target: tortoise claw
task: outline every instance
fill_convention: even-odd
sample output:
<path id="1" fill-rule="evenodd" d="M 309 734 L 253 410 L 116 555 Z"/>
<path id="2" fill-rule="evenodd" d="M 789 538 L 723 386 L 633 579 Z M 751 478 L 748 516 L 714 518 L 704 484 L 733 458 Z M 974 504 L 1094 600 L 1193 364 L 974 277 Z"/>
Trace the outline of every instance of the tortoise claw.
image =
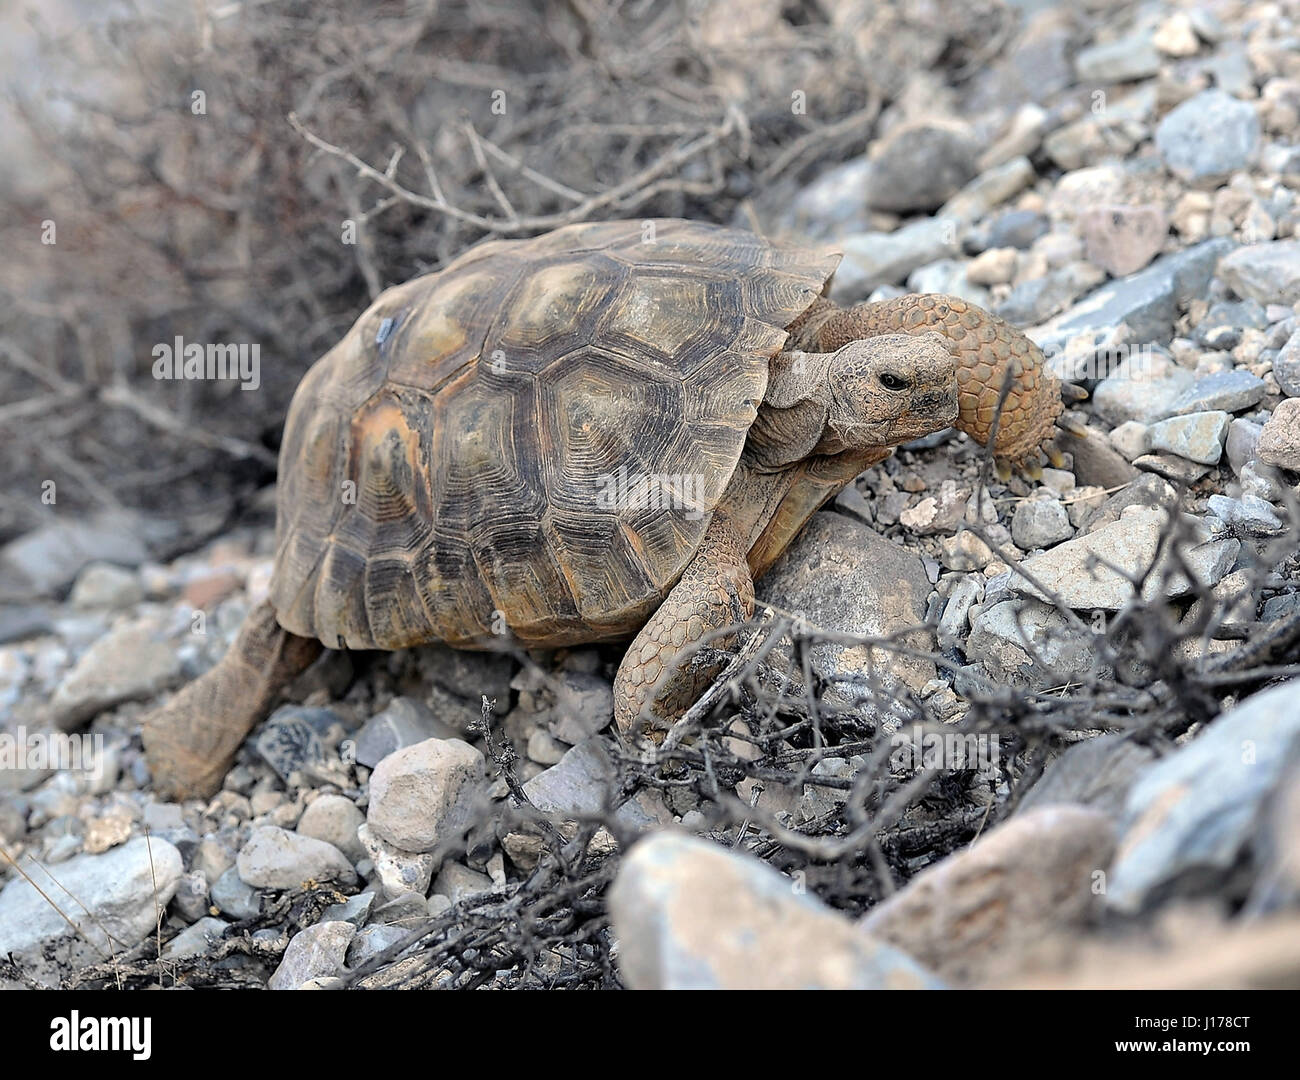
<path id="1" fill-rule="evenodd" d="M 1010 480 L 1013 474 L 1013 466 L 1009 461 L 1002 459 L 997 459 L 994 464 L 996 473 L 1000 481 L 1005 484 Z"/>
<path id="2" fill-rule="evenodd" d="M 1037 461 L 1027 461 L 1022 463 L 1020 471 L 1026 478 L 1032 482 L 1040 482 L 1043 476 L 1043 471 L 1041 463 Z"/>
<path id="3" fill-rule="evenodd" d="M 1048 444 L 1044 449 L 1046 455 L 1051 466 L 1056 469 L 1065 469 L 1067 462 L 1066 456 L 1059 446 L 1053 442 Z"/>
<path id="4" fill-rule="evenodd" d="M 1068 382 L 1063 380 L 1060 384 L 1061 399 L 1065 405 L 1070 406 L 1087 399 L 1090 395 L 1086 389 L 1074 383 Z"/>
<path id="5" fill-rule="evenodd" d="M 1089 430 L 1086 424 L 1068 415 L 1064 415 L 1058 418 L 1057 424 L 1063 431 L 1080 438 L 1087 438 L 1089 434 Z"/>

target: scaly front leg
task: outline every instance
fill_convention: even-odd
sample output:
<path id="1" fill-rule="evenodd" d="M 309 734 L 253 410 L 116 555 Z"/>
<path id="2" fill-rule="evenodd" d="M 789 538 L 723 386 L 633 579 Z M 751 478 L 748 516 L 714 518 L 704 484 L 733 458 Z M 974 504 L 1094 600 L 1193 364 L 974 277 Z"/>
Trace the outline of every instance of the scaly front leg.
<path id="1" fill-rule="evenodd" d="M 615 718 L 619 731 L 626 736 L 645 734 L 656 740 L 692 705 L 721 669 L 719 665 L 694 666 L 690 662 L 695 646 L 707 633 L 744 622 L 754 614 L 754 589 L 746 558 L 746 544 L 728 517 L 720 512 L 714 516 L 696 554 L 673 589 L 633 641 L 621 663 L 614 682 Z M 735 638 L 723 635 L 708 642 L 713 647 L 728 648 Z"/>

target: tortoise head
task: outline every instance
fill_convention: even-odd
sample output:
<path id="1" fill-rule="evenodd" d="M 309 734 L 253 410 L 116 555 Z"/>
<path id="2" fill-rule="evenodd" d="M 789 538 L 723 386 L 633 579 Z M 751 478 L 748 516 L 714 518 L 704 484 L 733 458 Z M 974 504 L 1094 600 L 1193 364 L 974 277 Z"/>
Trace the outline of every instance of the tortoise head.
<path id="1" fill-rule="evenodd" d="M 847 449 L 894 446 L 948 427 L 958 416 L 957 362 L 947 339 L 932 333 L 923 335 L 887 334 L 849 342 L 831 356 L 828 366 L 830 404 L 826 432 L 816 447 L 816 453 L 837 453 Z"/>

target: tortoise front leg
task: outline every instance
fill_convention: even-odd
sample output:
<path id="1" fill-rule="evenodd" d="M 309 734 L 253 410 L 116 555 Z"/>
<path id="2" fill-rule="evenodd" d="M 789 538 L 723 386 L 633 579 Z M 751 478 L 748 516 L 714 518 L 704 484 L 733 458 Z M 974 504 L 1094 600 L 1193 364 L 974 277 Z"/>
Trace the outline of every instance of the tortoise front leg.
<path id="1" fill-rule="evenodd" d="M 747 562 L 747 546 L 728 517 L 717 511 L 692 561 L 671 591 L 634 640 L 621 663 L 614 682 L 615 720 L 622 735 L 648 734 L 656 741 L 692 704 L 721 670 L 720 665 L 692 665 L 693 645 L 710 632 L 741 623 L 754 615 L 754 588 Z M 734 643 L 734 636 L 719 636 L 707 644 L 722 650 Z"/>
<path id="2" fill-rule="evenodd" d="M 230 649 L 214 667 L 179 691 L 143 721 L 142 734 L 147 760 L 158 794 L 177 799 L 211 796 L 218 789 L 244 737 L 265 715 L 286 683 L 312 663 L 323 649 L 319 641 L 294 635 L 280 627 L 270 603 L 264 601 L 251 611 Z"/>

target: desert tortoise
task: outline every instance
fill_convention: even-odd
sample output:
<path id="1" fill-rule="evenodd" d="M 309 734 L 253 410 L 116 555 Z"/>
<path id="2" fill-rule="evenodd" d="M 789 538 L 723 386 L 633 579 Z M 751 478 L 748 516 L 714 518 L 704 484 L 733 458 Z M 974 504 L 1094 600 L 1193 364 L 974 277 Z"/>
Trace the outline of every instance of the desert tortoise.
<path id="1" fill-rule="evenodd" d="M 442 270 L 385 291 L 303 379 L 290 407 L 279 462 L 276 563 L 268 599 L 255 608 L 223 660 L 145 720 L 144 740 L 157 785 L 179 796 L 215 790 L 246 733 L 268 710 L 283 683 L 328 648 L 395 649 L 435 641 L 480 650 L 508 641 L 535 648 L 633 638 L 614 683 L 619 730 L 647 721 L 652 729 L 687 707 L 711 673 L 672 665 L 680 649 L 753 614 L 753 585 L 819 507 L 898 444 L 954 424 L 986 443 L 1007 370 L 1012 374 L 994 449 L 1004 462 L 1034 460 L 1061 409 L 1059 388 L 1035 346 L 1010 325 L 955 297 L 913 296 L 841 309 L 824 298 L 839 255 L 771 241 L 750 232 L 679 220 L 576 224 L 533 239 L 481 243 Z"/>

